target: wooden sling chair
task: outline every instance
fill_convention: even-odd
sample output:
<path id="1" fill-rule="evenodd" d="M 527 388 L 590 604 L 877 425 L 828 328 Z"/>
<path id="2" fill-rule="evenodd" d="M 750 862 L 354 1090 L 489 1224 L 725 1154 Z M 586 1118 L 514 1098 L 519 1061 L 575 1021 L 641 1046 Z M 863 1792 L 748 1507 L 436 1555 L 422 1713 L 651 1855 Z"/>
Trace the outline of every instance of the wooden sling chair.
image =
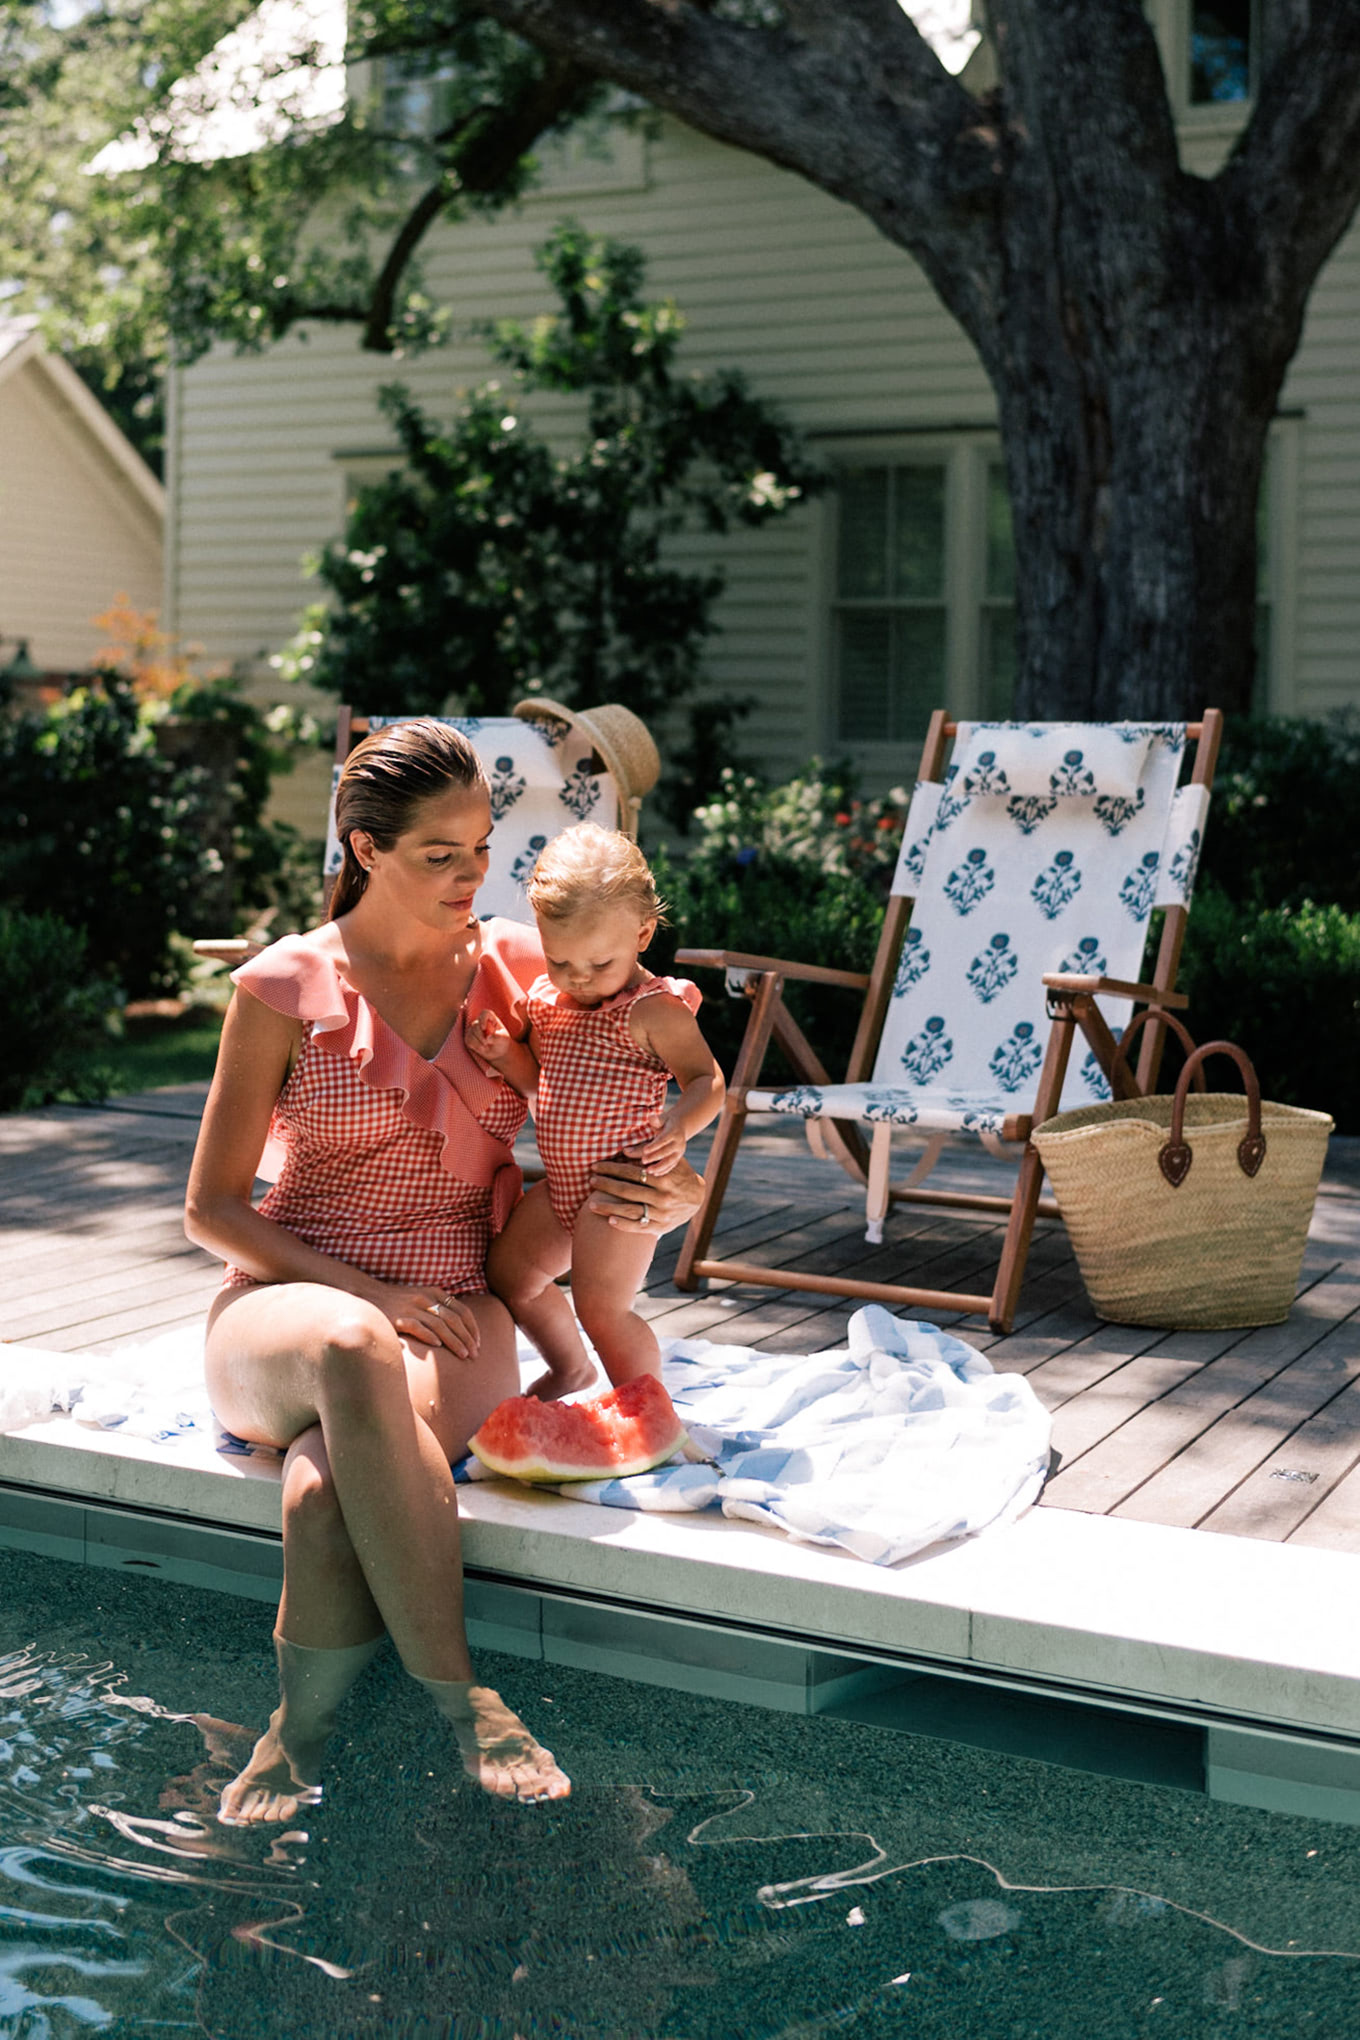
<path id="1" fill-rule="evenodd" d="M 482 758 L 490 783 L 494 829 L 490 867 L 478 899 L 478 913 L 527 921 L 532 919 L 524 886 L 538 854 L 550 837 L 576 822 L 589 821 L 636 836 L 641 801 L 660 775 L 660 758 L 644 722 L 619 703 L 575 711 L 538 698 L 519 703 L 511 716 L 479 718 L 437 717 L 467 734 Z M 327 900 L 342 864 L 342 850 L 335 832 L 335 791 L 343 764 L 356 744 L 371 731 L 412 718 L 360 714 L 342 705 L 338 714 L 322 883 Z M 195 953 L 237 965 L 257 953 L 263 945 L 240 937 L 195 941 Z"/>
<path id="2" fill-rule="evenodd" d="M 953 723 L 940 710 L 931 720 L 873 970 L 863 974 L 733 952 L 684 949 L 677 963 L 723 968 L 752 1001 L 749 1020 L 708 1164 L 705 1201 L 687 1232 L 674 1279 L 685 1290 L 707 1277 L 986 1317 L 998 1333 L 1012 1327 L 1036 1215 L 1057 1216 L 1057 1206 L 1039 1201 L 1043 1170 L 1029 1132 L 1059 1109 L 1077 1031 L 1088 1045 L 1068 1103 L 1089 1103 L 1112 1094 L 1135 1096 L 1155 1085 L 1166 1025 L 1153 1016 L 1144 1028 L 1136 1077 L 1114 1053 L 1135 1005 L 1185 1006 L 1174 988 L 1221 732 L 1221 713 L 1210 709 L 1196 725 Z M 894 1201 L 1008 1214 L 1004 1243 L 991 1295 L 922 1288 L 712 1257 L 710 1247 L 739 1141 L 753 1114 L 801 1117 L 814 1150 L 833 1157 L 866 1187 L 867 1239 L 881 1242 L 885 1216 Z M 835 1084 L 783 1001 L 788 979 L 861 989 L 864 1002 L 845 1080 Z M 924 1188 L 921 1182 L 949 1136 L 968 1137 L 1020 1162 L 1011 1197 Z M 890 1180 L 891 1136 L 906 1127 L 925 1139 L 924 1153 L 905 1181 Z M 759 1087 L 770 1040 L 778 1042 L 796 1079 L 778 1090 Z M 1150 917 L 1164 910 L 1155 962 L 1143 979 Z"/>

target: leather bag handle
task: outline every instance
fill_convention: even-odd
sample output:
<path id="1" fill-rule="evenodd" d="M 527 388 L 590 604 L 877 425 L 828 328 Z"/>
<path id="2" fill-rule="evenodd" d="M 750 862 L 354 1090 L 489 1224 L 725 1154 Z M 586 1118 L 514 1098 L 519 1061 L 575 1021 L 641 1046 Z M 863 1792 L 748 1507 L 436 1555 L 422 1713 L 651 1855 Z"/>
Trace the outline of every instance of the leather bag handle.
<path id="1" fill-rule="evenodd" d="M 1184 1112 L 1191 1078 L 1209 1055 L 1225 1054 L 1237 1062 L 1246 1090 L 1247 1130 L 1237 1148 L 1238 1163 L 1245 1177 L 1255 1177 L 1265 1156 L 1267 1144 L 1261 1129 L 1261 1106 L 1259 1085 L 1253 1065 L 1242 1049 L 1226 1041 L 1212 1041 L 1193 1051 L 1181 1071 L 1174 1094 L 1169 1137 L 1158 1153 L 1158 1165 L 1166 1181 L 1176 1189 L 1187 1179 L 1193 1159 L 1192 1149 L 1183 1137 Z"/>
<path id="2" fill-rule="evenodd" d="M 1133 1038 L 1149 1019 L 1160 1019 L 1178 1036 L 1188 1058 L 1196 1053 L 1194 1040 L 1183 1022 L 1173 1013 L 1157 1005 L 1150 1005 L 1136 1015 L 1125 1029 L 1119 1040 L 1109 1073 L 1112 1095 L 1119 1096 L 1113 1080 L 1120 1063 L 1127 1061 L 1126 1051 Z M 1194 1075 L 1195 1086 L 1202 1094 L 1207 1087 L 1202 1068 L 1197 1064 Z"/>

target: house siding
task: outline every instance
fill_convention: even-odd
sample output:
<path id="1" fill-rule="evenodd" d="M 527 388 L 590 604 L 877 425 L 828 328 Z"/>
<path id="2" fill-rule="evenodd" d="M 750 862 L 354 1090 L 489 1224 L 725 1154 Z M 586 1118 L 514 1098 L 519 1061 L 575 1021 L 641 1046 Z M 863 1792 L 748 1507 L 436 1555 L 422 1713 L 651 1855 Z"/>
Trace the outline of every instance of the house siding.
<path id="1" fill-rule="evenodd" d="M 740 366 L 754 390 L 815 439 L 988 425 L 996 406 L 976 354 L 913 263 L 854 210 L 771 165 L 663 120 L 647 149 L 647 181 L 571 195 L 544 191 L 496 221 L 470 223 L 432 237 L 424 261 L 434 294 L 454 308 L 455 332 L 447 347 L 422 357 L 387 363 L 362 354 L 353 335 L 323 329 L 250 358 L 217 350 L 180 376 L 172 485 L 178 509 L 171 577 L 175 626 L 215 659 L 257 661 L 289 636 L 312 593 L 299 560 L 341 528 L 346 453 L 356 457 L 391 444 L 374 399 L 382 381 L 401 380 L 438 416 L 491 371 L 473 330 L 480 319 L 535 315 L 550 302 L 531 252 L 566 215 L 646 249 L 650 292 L 675 297 L 688 320 L 682 359 L 692 369 Z M 1275 605 L 1289 640 L 1277 645 L 1277 705 L 1315 714 L 1360 697 L 1353 649 L 1360 636 L 1360 238 L 1353 229 L 1320 281 L 1282 403 L 1298 414 L 1296 556 L 1280 565 L 1290 596 Z M 761 532 L 739 531 L 720 544 L 727 581 L 707 662 L 715 686 L 756 702 L 739 742 L 772 773 L 787 773 L 826 745 L 821 517 L 814 505 Z M 536 400 L 533 416 L 548 431 L 566 422 L 568 406 Z M 708 562 L 713 542 L 691 539 L 676 547 L 681 559 Z M 1222 147 L 1198 138 L 1191 156 Z"/>
<path id="2" fill-rule="evenodd" d="M 161 523 L 57 391 L 41 361 L 35 357 L 15 368 L 0 384 L 0 627 L 7 640 L 26 636 L 33 660 L 46 671 L 79 670 L 88 665 L 105 638 L 93 621 L 122 594 L 138 609 L 160 611 L 163 567 Z"/>

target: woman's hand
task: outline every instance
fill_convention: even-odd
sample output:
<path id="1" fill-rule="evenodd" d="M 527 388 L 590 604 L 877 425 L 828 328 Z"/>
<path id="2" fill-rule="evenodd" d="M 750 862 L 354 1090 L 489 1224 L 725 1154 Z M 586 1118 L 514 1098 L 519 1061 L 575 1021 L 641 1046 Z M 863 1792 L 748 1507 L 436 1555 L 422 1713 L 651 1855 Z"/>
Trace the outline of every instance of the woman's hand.
<path id="1" fill-rule="evenodd" d="M 476 1357 L 481 1339 L 475 1315 L 463 1299 L 428 1287 L 383 1283 L 374 1285 L 369 1297 L 404 1338 L 429 1346 L 442 1345 L 458 1357 L 469 1360 Z"/>
<path id="2" fill-rule="evenodd" d="M 662 1233 L 686 1223 L 698 1211 L 703 1199 L 703 1180 L 683 1157 L 661 1176 L 639 1158 L 626 1155 L 597 1163 L 592 1173 L 587 1208 L 607 1217 L 614 1228 L 635 1233 Z"/>

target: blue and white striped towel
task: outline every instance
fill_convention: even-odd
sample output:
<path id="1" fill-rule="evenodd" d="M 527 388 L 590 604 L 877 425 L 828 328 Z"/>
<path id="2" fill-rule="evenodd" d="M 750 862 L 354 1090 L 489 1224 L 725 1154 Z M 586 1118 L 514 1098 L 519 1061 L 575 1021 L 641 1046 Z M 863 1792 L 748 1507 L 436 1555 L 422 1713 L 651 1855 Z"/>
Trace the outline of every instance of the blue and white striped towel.
<path id="1" fill-rule="evenodd" d="M 681 1512 L 720 1507 L 724 1515 L 775 1525 L 801 1541 L 835 1545 L 875 1564 L 893 1564 L 931 1546 L 1011 1519 L 1036 1499 L 1048 1467 L 1051 1420 L 1024 1376 L 997 1373 L 977 1350 L 929 1324 L 898 1320 L 873 1304 L 850 1319 L 847 1347 L 807 1357 L 771 1354 L 703 1341 L 675 1341 L 666 1347 L 662 1376 L 684 1424 L 713 1464 L 678 1463 L 623 1480 L 563 1484 L 559 1491 L 575 1499 L 644 1510 Z M 459 1479 L 493 1478 L 474 1460 L 457 1468 Z"/>

